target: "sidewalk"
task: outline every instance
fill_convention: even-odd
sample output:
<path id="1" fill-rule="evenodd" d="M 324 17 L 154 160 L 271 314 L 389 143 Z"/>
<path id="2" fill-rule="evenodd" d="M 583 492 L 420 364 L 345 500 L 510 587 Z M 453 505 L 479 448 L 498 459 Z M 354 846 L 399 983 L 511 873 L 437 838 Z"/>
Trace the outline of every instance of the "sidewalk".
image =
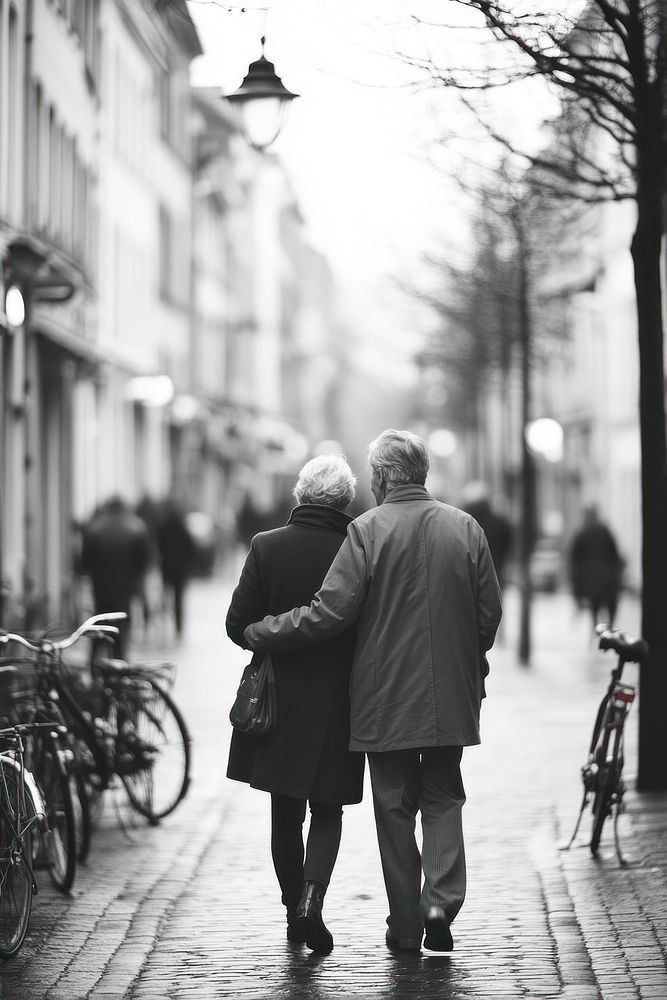
<path id="1" fill-rule="evenodd" d="M 503 642 L 492 655 L 481 747 L 468 750 L 463 761 L 468 800 L 464 814 L 469 874 L 468 900 L 454 927 L 456 948 L 451 958 L 430 955 L 394 957 L 383 946 L 386 909 L 368 786 L 364 804 L 346 809 L 340 858 L 327 899 L 326 915 L 337 944 L 333 954 L 323 959 L 285 942 L 283 913 L 270 861 L 267 796 L 223 779 L 229 731 L 227 712 L 246 656 L 221 638 L 229 585 L 215 581 L 197 584 L 190 596 L 188 639 L 174 655 L 180 668 L 175 694 L 194 730 L 194 780 L 191 796 L 162 827 L 131 830 L 131 842 L 110 822 L 95 841 L 90 864 L 77 881 L 74 899 L 62 899 L 42 876 L 30 936 L 20 957 L 0 969 L 0 996 L 17 1000 L 72 1000 L 84 997 L 181 998 L 369 998 L 562 998 L 566 1000 L 667 1000 L 667 796 L 630 796 L 621 839 L 631 865 L 620 870 L 607 831 L 598 862 L 583 845 L 566 854 L 556 849 L 572 829 L 580 798 L 579 772 L 594 714 L 612 662 L 588 642 L 588 622 L 573 619 L 570 601 L 560 596 L 539 598 L 535 614 L 536 663 L 528 670 L 516 666 L 514 655 L 515 600 L 508 594 Z M 629 736 L 628 779 L 634 770 L 636 710 Z M 636 629 L 636 608 L 621 608 L 621 622 Z M 580 837 L 584 845 L 591 828 L 588 819 Z"/>

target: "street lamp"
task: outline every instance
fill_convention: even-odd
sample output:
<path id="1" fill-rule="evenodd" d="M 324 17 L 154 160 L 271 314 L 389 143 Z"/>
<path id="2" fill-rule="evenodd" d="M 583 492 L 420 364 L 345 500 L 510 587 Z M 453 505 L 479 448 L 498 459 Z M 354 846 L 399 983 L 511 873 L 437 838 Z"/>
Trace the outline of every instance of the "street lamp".
<path id="1" fill-rule="evenodd" d="M 250 64 L 246 75 L 240 87 L 225 98 L 239 109 L 242 130 L 251 146 L 261 152 L 265 150 L 276 140 L 285 123 L 290 104 L 298 95 L 289 91 L 275 71 L 275 65 L 264 56 L 265 37 L 261 37 L 262 53 L 259 59 Z"/>
<path id="2" fill-rule="evenodd" d="M 530 422 L 525 429 L 525 436 L 528 447 L 532 454 L 542 457 L 550 463 L 558 463 L 563 459 L 564 434 L 562 426 L 555 419 L 544 417 Z"/>
<path id="3" fill-rule="evenodd" d="M 458 441 L 456 435 L 450 430 L 446 428 L 439 428 L 432 431 L 429 436 L 428 441 L 429 448 L 433 455 L 441 459 L 449 459 L 455 454 L 458 448 Z"/>
<path id="4" fill-rule="evenodd" d="M 15 285 L 10 285 L 7 289 L 5 296 L 5 308 L 4 310 L 7 323 L 12 330 L 22 326 L 25 320 L 26 314 L 25 300 L 19 287 Z"/>

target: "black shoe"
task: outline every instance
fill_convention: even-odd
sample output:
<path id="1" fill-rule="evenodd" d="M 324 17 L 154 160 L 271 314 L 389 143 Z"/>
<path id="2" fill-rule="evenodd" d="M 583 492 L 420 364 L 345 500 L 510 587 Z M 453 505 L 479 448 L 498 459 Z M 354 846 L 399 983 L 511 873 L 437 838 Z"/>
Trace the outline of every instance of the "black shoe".
<path id="1" fill-rule="evenodd" d="M 334 948 L 333 937 L 324 924 L 322 917 L 322 911 L 323 901 L 326 890 L 320 883 L 307 880 L 304 884 L 302 894 L 298 905 L 294 927 L 296 931 L 304 936 L 305 942 L 310 949 L 318 954 L 329 954 Z"/>
<path id="2" fill-rule="evenodd" d="M 425 927 L 426 933 L 424 946 L 427 950 L 449 952 L 453 950 L 454 945 L 449 923 L 444 910 L 441 906 L 430 906 L 425 919 Z"/>
<path id="3" fill-rule="evenodd" d="M 401 951 L 416 952 L 421 951 L 421 938 L 406 938 L 396 937 L 389 931 L 386 932 L 386 944 L 389 949 L 397 952 Z"/>
<path id="4" fill-rule="evenodd" d="M 294 908 L 288 908 L 287 915 L 287 940 L 292 943 L 301 944 L 305 943 L 306 940 L 304 931 L 297 926 L 296 921 L 296 907 Z"/>

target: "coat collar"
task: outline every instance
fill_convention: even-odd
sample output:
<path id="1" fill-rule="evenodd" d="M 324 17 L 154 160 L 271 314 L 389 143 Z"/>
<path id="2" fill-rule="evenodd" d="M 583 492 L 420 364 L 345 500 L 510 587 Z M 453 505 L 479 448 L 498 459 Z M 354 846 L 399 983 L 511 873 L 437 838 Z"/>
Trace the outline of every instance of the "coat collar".
<path id="1" fill-rule="evenodd" d="M 388 491 L 383 502 L 388 503 L 419 500 L 432 500 L 433 498 L 424 485 L 415 484 L 407 484 L 394 487 Z"/>
<path id="2" fill-rule="evenodd" d="M 314 504 L 302 504 L 292 510 L 287 523 L 336 531 L 346 536 L 348 525 L 354 520 L 344 512 L 328 505 Z"/>

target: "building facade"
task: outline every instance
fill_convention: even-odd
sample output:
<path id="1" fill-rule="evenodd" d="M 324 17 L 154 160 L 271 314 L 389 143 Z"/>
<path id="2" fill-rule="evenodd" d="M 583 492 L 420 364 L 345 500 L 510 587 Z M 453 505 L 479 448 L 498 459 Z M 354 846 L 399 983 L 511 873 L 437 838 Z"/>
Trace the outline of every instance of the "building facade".
<path id="1" fill-rule="evenodd" d="M 77 526 L 105 496 L 118 491 L 133 500 L 147 486 L 162 490 L 168 485 L 172 442 L 168 410 L 131 393 L 134 376 L 168 375 L 179 390 L 189 349 L 190 319 L 189 237 L 191 226 L 191 182 L 188 66 L 201 48 L 184 4 L 147 6 L 130 0 L 36 0 L 4 3 L 0 9 L 0 158 L 0 248 L 4 289 L 18 287 L 25 306 L 25 321 L 12 326 L 5 317 L 2 341 L 2 572 L 5 620 L 30 626 L 75 615 Z"/>
<path id="2" fill-rule="evenodd" d="M 3 304 L 8 290 L 25 309 L 1 314 L 0 623 L 34 628 L 75 619 L 81 611 L 77 556 L 80 528 L 102 502 L 117 494 L 133 504 L 147 498 L 160 501 L 173 487 L 191 510 L 202 512 L 231 534 L 234 518 L 248 496 L 267 512 L 278 510 L 313 442 L 331 436 L 331 367 L 327 357 L 335 342 L 334 283 L 324 260 L 311 246 L 283 165 L 274 155 L 260 155 L 248 146 L 219 91 L 191 91 L 188 67 L 202 49 L 184 0 L 0 0 L 0 251 Z"/>

